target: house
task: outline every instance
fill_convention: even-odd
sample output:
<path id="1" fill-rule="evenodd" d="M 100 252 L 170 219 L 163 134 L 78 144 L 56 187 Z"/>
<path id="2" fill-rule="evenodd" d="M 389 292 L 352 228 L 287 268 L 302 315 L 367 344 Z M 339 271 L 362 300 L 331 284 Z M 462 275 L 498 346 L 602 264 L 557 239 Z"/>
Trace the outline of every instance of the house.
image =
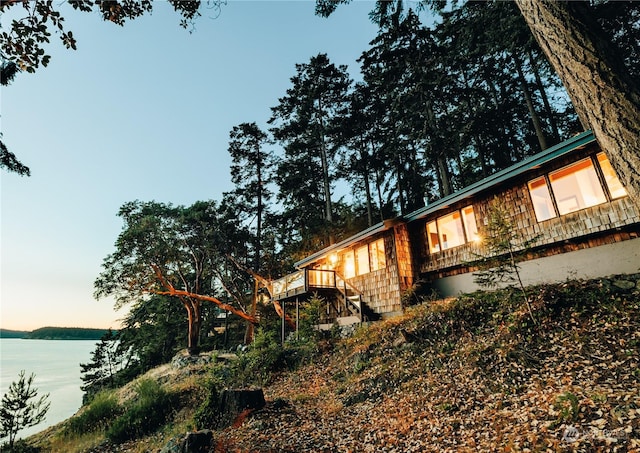
<path id="1" fill-rule="evenodd" d="M 307 300 L 313 292 L 319 295 L 328 303 L 324 322 L 342 324 L 397 315 L 402 312 L 402 299 L 417 281 L 426 282 L 443 297 L 478 290 L 472 274 L 478 268 L 473 264 L 483 252 L 482 242 L 489 204 L 496 198 L 506 207 L 524 240 L 532 241 L 525 261 L 519 263 L 524 284 L 562 281 L 571 278 L 591 278 L 620 273 L 640 273 L 640 206 L 632 201 L 613 170 L 605 152 L 600 149 L 592 133 L 587 131 L 518 163 L 487 178 L 402 217 L 382 222 L 338 243 L 317 252 L 294 264 L 298 271 L 273 283 L 272 298 L 281 302 Z"/>

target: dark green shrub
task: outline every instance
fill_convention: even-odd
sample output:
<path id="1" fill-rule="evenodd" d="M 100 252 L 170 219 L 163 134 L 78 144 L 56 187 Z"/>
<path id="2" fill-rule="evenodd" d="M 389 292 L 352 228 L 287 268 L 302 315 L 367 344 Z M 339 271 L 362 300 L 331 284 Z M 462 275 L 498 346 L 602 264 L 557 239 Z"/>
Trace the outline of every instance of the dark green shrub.
<path id="1" fill-rule="evenodd" d="M 205 385 L 206 396 L 202 404 L 199 406 L 194 415 L 194 421 L 197 429 L 202 429 L 214 427 L 219 408 L 219 394 L 216 387 L 215 381 L 211 378 Z"/>
<path id="2" fill-rule="evenodd" d="M 174 400 L 173 396 L 165 391 L 158 383 L 152 380 L 141 380 L 136 387 L 137 397 L 126 409 L 124 413 L 115 420 L 113 424 L 108 430 L 106 434 L 108 439 L 115 443 L 121 443 L 128 440 L 135 439 L 150 433 L 165 423 L 171 413 Z"/>
<path id="3" fill-rule="evenodd" d="M 95 395 L 89 405 L 78 415 L 70 419 L 65 429 L 66 434 L 75 434 L 79 435 L 98 430 L 105 430 L 111 421 L 122 412 L 122 408 L 118 403 L 117 398 L 114 393 L 106 390 Z"/>

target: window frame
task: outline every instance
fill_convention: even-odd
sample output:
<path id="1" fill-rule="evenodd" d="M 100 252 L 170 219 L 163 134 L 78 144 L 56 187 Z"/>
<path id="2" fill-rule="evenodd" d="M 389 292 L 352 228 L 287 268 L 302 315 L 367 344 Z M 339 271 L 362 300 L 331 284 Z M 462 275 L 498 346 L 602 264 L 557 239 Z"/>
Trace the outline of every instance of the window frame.
<path id="1" fill-rule="evenodd" d="M 608 157 L 604 151 L 598 151 L 554 170 L 548 171 L 534 178 L 528 180 L 526 185 L 537 223 L 539 223 L 571 214 L 586 209 L 592 208 L 624 197 L 628 195 L 626 189 L 621 183 L 617 174 L 613 168 L 607 168 L 608 173 L 606 173 L 602 166 L 602 159 L 598 156 L 604 156 L 604 160 L 610 165 Z M 597 203 L 588 205 L 562 213 L 560 207 L 557 196 L 558 191 L 554 189 L 552 178 L 552 174 L 557 174 L 573 166 L 577 166 L 583 161 L 588 161 L 595 174 L 595 177 L 604 196 L 604 200 Z M 544 179 L 553 210 L 553 216 L 541 220 L 539 219 L 531 188 L 532 183 L 543 178 Z M 611 187 L 610 180 L 621 185 L 619 190 Z M 614 195 L 613 191 L 621 190 L 625 193 L 621 195 Z M 579 170 L 570 174 L 576 174 Z"/>
<path id="2" fill-rule="evenodd" d="M 344 279 L 349 279 L 368 274 L 375 271 L 386 268 L 386 257 L 384 236 L 375 240 L 362 245 L 352 247 L 340 253 L 343 264 Z M 366 250 L 367 264 L 367 270 L 363 272 L 359 257 L 363 250 Z M 376 251 L 376 260 L 373 259 L 373 251 L 374 247 Z M 380 256 L 382 256 L 382 260 L 379 260 Z M 376 265 L 374 267 L 374 260 Z"/>
<path id="3" fill-rule="evenodd" d="M 451 211 L 446 214 L 437 217 L 427 222 L 425 226 L 425 233 L 427 236 L 427 246 L 429 250 L 429 254 L 439 253 L 443 251 L 460 247 L 475 242 L 479 237 L 478 225 L 473 204 L 469 204 L 458 209 Z M 442 236 L 440 229 L 440 220 L 450 216 L 455 219 L 456 212 L 458 216 L 458 220 L 462 233 L 462 243 L 457 243 L 448 247 L 443 245 Z M 468 228 L 472 223 L 475 227 L 475 232 L 468 231 Z M 472 215 L 473 222 L 468 221 L 469 214 Z M 433 241 L 433 236 L 438 240 L 435 244 Z M 470 214 L 464 212 L 470 209 Z M 435 226 L 435 232 L 430 228 Z"/>

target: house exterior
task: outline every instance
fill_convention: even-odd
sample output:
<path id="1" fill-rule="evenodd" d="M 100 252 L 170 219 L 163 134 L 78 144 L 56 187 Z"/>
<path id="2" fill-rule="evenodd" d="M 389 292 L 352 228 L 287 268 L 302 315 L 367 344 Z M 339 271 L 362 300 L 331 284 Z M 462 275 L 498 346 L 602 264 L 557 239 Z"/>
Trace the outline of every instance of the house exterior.
<path id="1" fill-rule="evenodd" d="M 273 297 L 278 300 L 307 298 L 311 292 L 321 291 L 328 304 L 326 321 L 347 323 L 396 315 L 402 311 L 402 297 L 418 280 L 429 285 L 443 297 L 478 289 L 472 278 L 478 256 L 484 255 L 483 242 L 489 206 L 495 198 L 506 208 L 524 241 L 531 241 L 525 261 L 520 263 L 524 284 L 560 281 L 570 278 L 590 278 L 620 273 L 640 273 L 640 206 L 630 199 L 613 170 L 605 152 L 599 148 L 592 133 L 587 131 L 403 217 L 382 222 L 347 239 L 317 252 L 296 263 L 298 282 L 294 292 L 281 286 L 289 276 L 274 283 Z"/>

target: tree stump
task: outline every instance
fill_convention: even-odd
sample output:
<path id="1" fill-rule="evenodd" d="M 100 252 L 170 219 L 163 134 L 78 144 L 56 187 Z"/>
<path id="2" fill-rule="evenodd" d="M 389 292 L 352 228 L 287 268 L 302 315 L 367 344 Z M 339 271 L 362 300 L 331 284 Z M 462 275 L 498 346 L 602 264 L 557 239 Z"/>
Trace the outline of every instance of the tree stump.
<path id="1" fill-rule="evenodd" d="M 263 408 L 266 403 L 262 389 L 225 389 L 219 394 L 218 408 L 219 406 L 216 428 L 220 429 L 237 424 L 240 424 L 244 418 L 252 411 Z"/>

